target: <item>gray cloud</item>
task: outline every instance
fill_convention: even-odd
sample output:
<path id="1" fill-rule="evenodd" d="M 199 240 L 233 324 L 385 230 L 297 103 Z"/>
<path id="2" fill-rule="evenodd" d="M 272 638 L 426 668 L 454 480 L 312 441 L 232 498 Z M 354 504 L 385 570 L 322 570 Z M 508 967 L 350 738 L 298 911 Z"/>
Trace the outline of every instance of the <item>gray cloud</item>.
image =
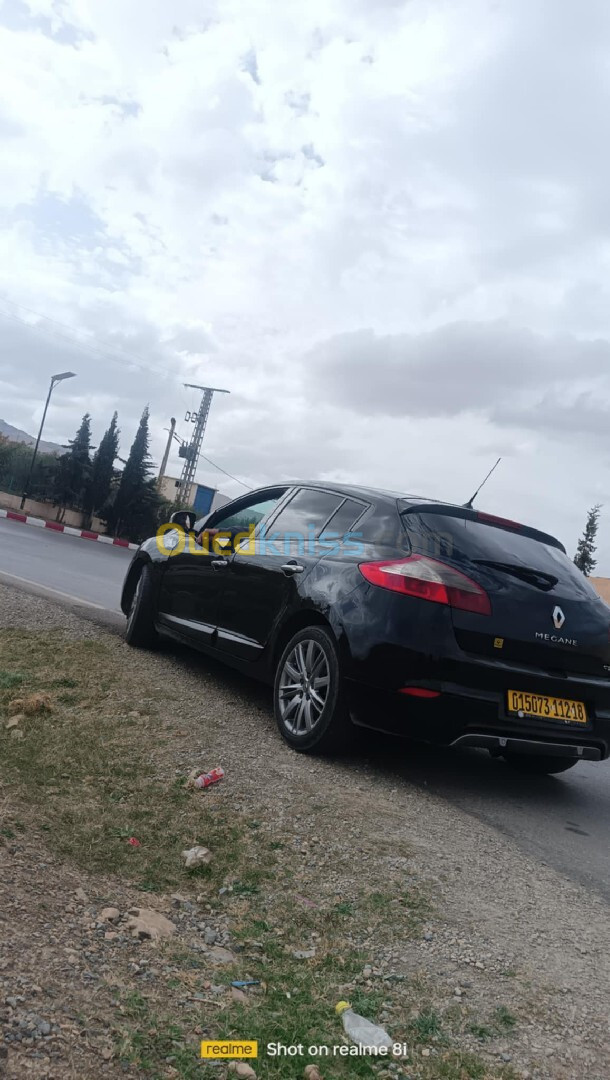
<path id="1" fill-rule="evenodd" d="M 610 344 L 606 341 L 580 341 L 566 335 L 548 338 L 503 322 L 450 324 L 423 334 L 377 335 L 371 330 L 339 335 L 316 346 L 305 359 L 306 377 L 324 400 L 365 415 L 451 417 L 484 409 L 496 423 L 517 425 L 524 412 L 516 409 L 515 402 L 546 396 L 550 384 L 576 387 L 584 379 L 604 382 L 610 397 Z M 588 408 L 584 396 L 570 407 L 575 414 Z"/>

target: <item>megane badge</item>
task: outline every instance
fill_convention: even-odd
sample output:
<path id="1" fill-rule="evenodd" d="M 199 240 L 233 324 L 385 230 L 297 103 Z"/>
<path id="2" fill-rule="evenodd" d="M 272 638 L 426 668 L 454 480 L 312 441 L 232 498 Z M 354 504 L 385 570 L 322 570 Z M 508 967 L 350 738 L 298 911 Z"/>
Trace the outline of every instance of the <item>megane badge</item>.
<path id="1" fill-rule="evenodd" d="M 556 606 L 553 611 L 553 619 L 554 625 L 556 629 L 561 629 L 565 622 L 565 616 L 562 610 L 559 606 Z"/>

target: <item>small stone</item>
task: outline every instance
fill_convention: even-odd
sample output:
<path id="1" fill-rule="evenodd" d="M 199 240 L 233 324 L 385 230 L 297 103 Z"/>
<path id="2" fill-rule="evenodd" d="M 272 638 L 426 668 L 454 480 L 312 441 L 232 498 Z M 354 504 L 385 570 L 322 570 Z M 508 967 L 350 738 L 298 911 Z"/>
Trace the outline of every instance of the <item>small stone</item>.
<path id="1" fill-rule="evenodd" d="M 120 917 L 120 912 L 118 908 L 114 907 L 107 907 L 101 910 L 100 919 L 105 922 L 116 922 Z"/>
<path id="2" fill-rule="evenodd" d="M 304 1076 L 305 1080 L 323 1080 L 322 1076 L 319 1070 L 317 1065 L 311 1064 L 306 1066 L 304 1072 Z"/>
<path id="3" fill-rule="evenodd" d="M 236 956 L 228 949 L 218 946 L 212 946 L 207 954 L 212 962 L 218 964 L 228 964 L 236 962 Z"/>
<path id="4" fill-rule="evenodd" d="M 305 950 L 293 950 L 292 954 L 293 958 L 298 960 L 311 959 L 315 957 L 316 953 L 315 948 Z"/>
<path id="5" fill-rule="evenodd" d="M 433 933 L 429 931 L 428 931 L 424 933 L 423 938 L 424 940 L 429 942 L 433 940 Z"/>
<path id="6" fill-rule="evenodd" d="M 117 931 L 106 931 L 104 935 L 104 939 L 108 941 L 112 941 L 118 939 L 119 935 Z"/>
<path id="7" fill-rule="evenodd" d="M 42 1021 L 37 1024 L 37 1029 L 39 1033 L 43 1036 L 47 1036 L 51 1034 L 51 1024 L 46 1021 Z"/>
<path id="8" fill-rule="evenodd" d="M 431 1053 L 430 1049 L 429 1048 L 426 1048 L 422 1049 L 421 1053 L 423 1057 L 429 1057 Z"/>
<path id="9" fill-rule="evenodd" d="M 217 933 L 214 929 L 210 927 L 206 927 L 204 931 L 204 942 L 208 945 L 214 945 L 218 937 Z"/>
<path id="10" fill-rule="evenodd" d="M 502 1061 L 506 1062 L 510 1062 L 512 1058 L 510 1054 L 506 1053 L 501 1053 L 500 1056 Z"/>
<path id="11" fill-rule="evenodd" d="M 78 902 L 83 904 L 88 903 L 88 897 L 84 890 L 80 886 L 75 892 L 75 898 Z"/>
<path id="12" fill-rule="evenodd" d="M 112 1049 L 108 1047 L 104 1047 L 101 1052 L 101 1056 L 103 1060 L 108 1061 L 112 1059 L 114 1053 Z"/>
<path id="13" fill-rule="evenodd" d="M 155 940 L 173 935 L 176 931 L 176 925 L 160 913 L 152 909 L 134 908 L 127 924 L 134 938 Z"/>
<path id="14" fill-rule="evenodd" d="M 238 988 L 232 986 L 231 991 L 231 996 L 234 1002 L 243 1004 L 247 1003 L 248 999 L 247 994 Z"/>
<path id="15" fill-rule="evenodd" d="M 8 730 L 14 729 L 18 727 L 22 722 L 25 718 L 24 713 L 20 713 L 13 716 L 6 722 L 5 727 Z"/>
<path id="16" fill-rule="evenodd" d="M 364 978 L 371 978 L 372 974 L 372 967 L 369 965 L 365 965 L 365 966 L 362 973 Z"/>
<path id="17" fill-rule="evenodd" d="M 244 1062 L 236 1062 L 232 1061 L 229 1065 L 228 1069 L 229 1073 L 232 1073 L 242 1080 L 257 1080 L 255 1072 L 251 1066 Z"/>

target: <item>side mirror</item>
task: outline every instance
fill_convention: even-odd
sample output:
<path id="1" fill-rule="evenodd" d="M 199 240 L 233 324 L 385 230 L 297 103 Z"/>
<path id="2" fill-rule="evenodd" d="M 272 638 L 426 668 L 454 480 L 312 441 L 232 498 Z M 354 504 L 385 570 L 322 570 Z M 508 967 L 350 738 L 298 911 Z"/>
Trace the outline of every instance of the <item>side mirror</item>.
<path id="1" fill-rule="evenodd" d="M 182 528 L 187 532 L 192 532 L 195 524 L 195 516 L 192 512 L 181 510 L 173 513 L 170 518 L 170 523 L 178 526 Z"/>

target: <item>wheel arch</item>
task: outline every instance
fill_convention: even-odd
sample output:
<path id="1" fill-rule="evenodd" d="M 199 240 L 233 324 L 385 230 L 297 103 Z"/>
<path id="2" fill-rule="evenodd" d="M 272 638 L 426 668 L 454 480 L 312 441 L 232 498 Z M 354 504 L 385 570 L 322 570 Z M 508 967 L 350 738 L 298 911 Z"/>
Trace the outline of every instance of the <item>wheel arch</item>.
<path id="1" fill-rule="evenodd" d="M 130 610 L 137 583 L 142 572 L 145 567 L 152 565 L 152 559 L 143 555 L 138 555 L 132 562 L 128 569 L 126 577 L 123 586 L 121 597 L 121 609 L 127 617 Z"/>
<path id="2" fill-rule="evenodd" d="M 314 608 L 300 610 L 293 613 L 280 625 L 274 641 L 270 659 L 270 674 L 273 679 L 279 660 L 284 649 L 292 637 L 301 630 L 311 626 L 318 626 L 326 629 L 330 632 L 337 647 L 342 665 L 349 663 L 350 655 L 346 637 L 342 627 L 333 618 Z"/>

